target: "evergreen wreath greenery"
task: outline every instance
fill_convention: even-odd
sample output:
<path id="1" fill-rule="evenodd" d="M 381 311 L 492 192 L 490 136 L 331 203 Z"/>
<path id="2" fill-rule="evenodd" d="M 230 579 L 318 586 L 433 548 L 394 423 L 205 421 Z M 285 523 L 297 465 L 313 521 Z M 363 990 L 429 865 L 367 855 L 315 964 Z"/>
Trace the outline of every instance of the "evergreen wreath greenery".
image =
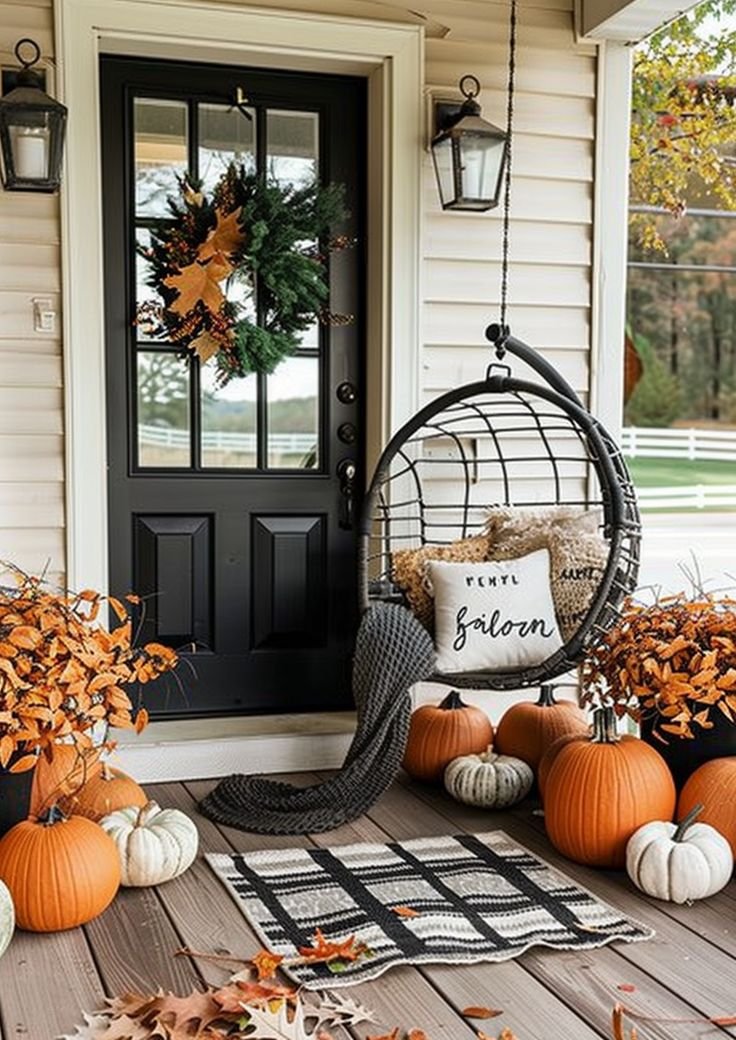
<path id="1" fill-rule="evenodd" d="M 329 238 L 335 227 L 346 218 L 343 186 L 310 183 L 302 187 L 283 186 L 231 164 L 208 198 L 199 184 L 186 177 L 180 180 L 180 197 L 168 199 L 171 216 L 153 225 L 150 247 L 140 249 L 152 268 L 149 283 L 163 300 L 162 307 L 145 307 L 138 321 L 145 320 L 154 331 L 195 352 L 203 362 L 215 355 L 220 384 L 252 372 L 269 373 L 300 345 L 300 336 L 316 319 L 332 324 L 347 324 L 351 316 L 332 315 L 328 310 L 327 262 L 329 251 L 350 244 L 346 238 Z M 238 299 L 228 298 L 223 287 L 239 288 Z"/>

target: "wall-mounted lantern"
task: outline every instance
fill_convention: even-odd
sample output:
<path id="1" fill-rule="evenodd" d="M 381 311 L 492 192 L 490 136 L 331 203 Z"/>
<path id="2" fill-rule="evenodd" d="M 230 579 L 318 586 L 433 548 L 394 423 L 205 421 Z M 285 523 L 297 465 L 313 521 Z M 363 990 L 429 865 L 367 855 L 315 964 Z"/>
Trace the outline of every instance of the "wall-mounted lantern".
<path id="1" fill-rule="evenodd" d="M 501 190 L 508 147 L 507 133 L 482 118 L 480 105 L 475 100 L 480 91 L 480 84 L 476 77 L 467 74 L 460 80 L 459 87 L 466 100 L 460 105 L 437 104 L 435 111 L 437 124 L 431 146 L 442 209 L 484 211 L 498 206 Z"/>
<path id="2" fill-rule="evenodd" d="M 40 59 L 40 49 L 33 40 L 25 38 L 19 41 L 14 52 L 22 68 L 14 75 L 14 88 L 0 98 L 0 156 L 2 160 L 2 178 L 5 189 L 9 191 L 28 191 L 52 193 L 59 189 L 67 113 L 66 107 L 45 93 L 41 73 L 30 68 Z M 21 55 L 23 47 L 33 48 L 33 57 L 26 61 Z"/>

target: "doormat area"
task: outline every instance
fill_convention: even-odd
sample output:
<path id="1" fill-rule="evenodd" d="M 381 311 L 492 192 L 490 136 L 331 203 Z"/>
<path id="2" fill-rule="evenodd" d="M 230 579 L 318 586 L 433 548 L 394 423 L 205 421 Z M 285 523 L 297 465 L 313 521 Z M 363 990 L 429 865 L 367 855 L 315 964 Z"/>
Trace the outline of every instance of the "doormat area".
<path id="1" fill-rule="evenodd" d="M 508 960 L 537 945 L 565 950 L 595 948 L 616 940 L 637 941 L 651 938 L 654 932 L 602 902 L 499 831 L 484 834 L 431 837 L 390 844 L 364 843 L 331 848 L 295 848 L 240 854 L 209 854 L 206 858 L 262 941 L 264 947 L 286 958 L 282 968 L 297 983 L 309 989 L 347 985 L 375 978 L 394 965 L 430 963 L 462 964 Z M 343 941 L 352 936 L 368 950 L 355 962 L 298 963 L 298 948 L 311 946 L 317 927 L 329 941 Z"/>

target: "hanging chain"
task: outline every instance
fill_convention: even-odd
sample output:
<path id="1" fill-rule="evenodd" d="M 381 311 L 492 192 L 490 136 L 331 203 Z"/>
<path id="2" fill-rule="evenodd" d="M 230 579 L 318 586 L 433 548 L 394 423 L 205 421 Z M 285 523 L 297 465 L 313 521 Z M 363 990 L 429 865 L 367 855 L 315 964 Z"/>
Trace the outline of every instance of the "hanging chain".
<path id="1" fill-rule="evenodd" d="M 506 144 L 506 168 L 505 168 L 503 225 L 500 314 L 500 336 L 496 343 L 496 353 L 499 358 L 503 358 L 505 351 L 505 342 L 508 337 L 507 312 L 509 269 L 510 223 L 512 160 L 514 103 L 516 60 L 517 0 L 511 0 L 509 39 L 509 49 L 507 95 Z"/>

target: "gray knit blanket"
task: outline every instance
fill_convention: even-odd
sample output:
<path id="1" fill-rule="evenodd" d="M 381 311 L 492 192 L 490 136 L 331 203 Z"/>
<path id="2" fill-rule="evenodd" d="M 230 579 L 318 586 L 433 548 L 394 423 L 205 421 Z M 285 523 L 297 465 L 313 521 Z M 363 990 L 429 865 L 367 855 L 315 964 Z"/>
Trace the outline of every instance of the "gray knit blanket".
<path id="1" fill-rule="evenodd" d="M 275 834 L 302 834 L 326 831 L 353 820 L 368 810 L 395 779 L 404 755 L 411 713 L 410 686 L 430 676 L 435 669 L 435 653 L 431 637 L 409 610 L 397 604 L 383 603 L 370 607 L 364 615 L 357 636 L 353 665 L 353 692 L 357 714 L 357 728 L 342 768 L 331 779 L 303 788 L 262 776 L 234 774 L 225 778 L 200 803 L 200 810 L 214 821 L 247 831 Z"/>

